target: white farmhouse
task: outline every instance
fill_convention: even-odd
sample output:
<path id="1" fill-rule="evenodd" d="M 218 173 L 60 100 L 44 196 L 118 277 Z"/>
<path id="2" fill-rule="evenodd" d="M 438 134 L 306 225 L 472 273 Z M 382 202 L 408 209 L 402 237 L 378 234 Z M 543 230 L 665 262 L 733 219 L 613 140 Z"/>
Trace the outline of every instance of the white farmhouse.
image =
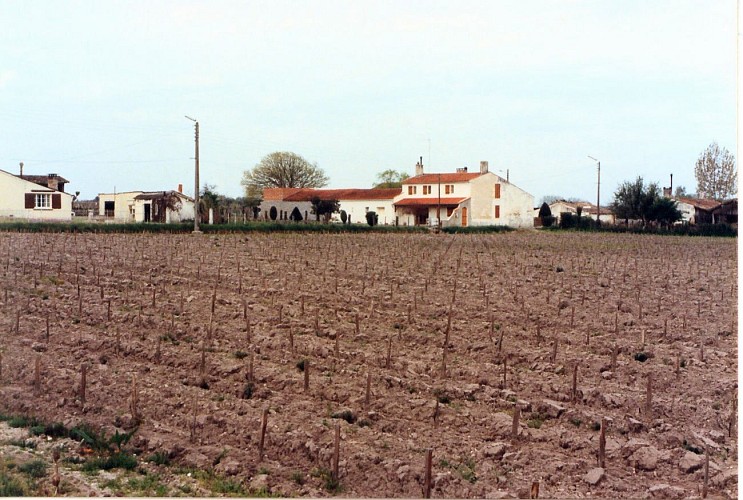
<path id="1" fill-rule="evenodd" d="M 64 186 L 68 181 L 56 174 L 40 175 L 23 175 L 21 165 L 21 175 L 15 175 L 0 169 L 0 219 L 19 219 L 35 221 L 72 221 L 72 201 L 75 196 L 64 192 Z"/>
<path id="2" fill-rule="evenodd" d="M 133 191 L 117 193 L 99 193 L 99 215 L 108 221 L 120 223 L 131 222 L 145 222 L 174 223 L 194 219 L 194 200 L 179 191 L 157 191 L 153 192 Z"/>
<path id="3" fill-rule="evenodd" d="M 480 172 L 468 172 L 466 168 L 458 169 L 453 173 L 424 173 L 422 162 L 416 164 L 416 175 L 403 181 L 402 192 L 393 200 L 397 222 L 401 225 L 436 225 L 440 218 L 442 227 L 459 226 L 505 225 L 513 227 L 533 227 L 533 211 L 534 197 L 503 178 L 489 171 L 488 161 L 480 161 Z"/>

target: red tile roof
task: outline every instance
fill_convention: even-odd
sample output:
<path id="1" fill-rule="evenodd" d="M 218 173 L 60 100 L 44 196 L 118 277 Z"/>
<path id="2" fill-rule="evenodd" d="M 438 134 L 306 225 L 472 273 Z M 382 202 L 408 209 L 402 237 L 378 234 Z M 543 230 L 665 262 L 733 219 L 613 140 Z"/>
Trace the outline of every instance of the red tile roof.
<path id="1" fill-rule="evenodd" d="M 469 172 L 457 172 L 455 173 L 435 173 L 423 174 L 408 178 L 402 182 L 405 184 L 431 184 L 444 183 L 467 182 L 484 174 L 477 172 L 467 173 Z"/>
<path id="2" fill-rule="evenodd" d="M 267 201 L 282 201 L 288 196 L 302 190 L 302 188 L 265 188 L 263 191 L 263 199 Z"/>
<path id="3" fill-rule="evenodd" d="M 354 188 L 344 189 L 320 189 L 298 188 L 266 188 L 263 193 L 263 199 L 269 201 L 293 201 L 297 202 L 306 201 L 311 201 L 315 196 L 323 200 L 390 200 L 401 193 L 401 188 L 365 189 L 358 189 Z"/>
<path id="4" fill-rule="evenodd" d="M 393 204 L 396 206 L 435 206 L 439 205 L 446 206 L 456 206 L 469 198 L 464 197 L 460 198 L 441 198 L 439 202 L 439 197 L 427 197 L 423 198 L 417 197 L 419 198 L 404 198 Z"/>
<path id="5" fill-rule="evenodd" d="M 682 202 L 693 206 L 700 209 L 707 211 L 711 210 L 719 206 L 720 202 L 712 199 L 708 199 L 694 198 L 682 197 L 684 198 L 677 198 L 677 202 Z"/>

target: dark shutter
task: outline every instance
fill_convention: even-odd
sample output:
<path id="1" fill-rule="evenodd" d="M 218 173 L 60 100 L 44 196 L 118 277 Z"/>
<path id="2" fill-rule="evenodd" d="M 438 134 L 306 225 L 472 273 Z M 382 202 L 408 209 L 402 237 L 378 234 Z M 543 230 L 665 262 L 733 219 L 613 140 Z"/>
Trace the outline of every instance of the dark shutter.
<path id="1" fill-rule="evenodd" d="M 27 209 L 31 209 L 35 208 L 35 194 L 31 193 L 25 193 L 25 208 Z"/>
<path id="2" fill-rule="evenodd" d="M 55 193 L 57 194 L 52 194 L 52 209 L 61 209 L 61 194 Z"/>

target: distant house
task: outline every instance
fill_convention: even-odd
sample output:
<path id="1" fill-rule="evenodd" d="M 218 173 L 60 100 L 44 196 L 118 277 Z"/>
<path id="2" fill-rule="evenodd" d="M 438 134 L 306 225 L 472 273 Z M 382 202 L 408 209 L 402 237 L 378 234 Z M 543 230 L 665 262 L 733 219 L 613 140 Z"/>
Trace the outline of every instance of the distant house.
<path id="1" fill-rule="evenodd" d="M 737 204 L 737 198 L 722 202 L 719 206 L 712 210 L 712 223 L 724 223 L 737 225 L 738 221 Z"/>
<path id="2" fill-rule="evenodd" d="M 22 175 L 16 175 L 0 169 L 0 218 L 7 219 L 20 219 L 36 221 L 72 221 L 72 201 L 75 196 L 64 192 L 64 184 L 70 182 L 57 174 L 39 175 Z"/>
<path id="3" fill-rule="evenodd" d="M 435 225 L 440 220 L 443 227 L 452 226 L 503 225 L 514 227 L 533 227 L 533 196 L 501 177 L 489 171 L 488 161 L 481 161 L 479 172 L 470 172 L 464 167 L 455 172 L 439 173 L 424 173 L 421 161 L 416 166 L 416 175 L 403 181 L 402 192 L 394 198 L 395 216 L 399 225 Z"/>
<path id="4" fill-rule="evenodd" d="M 554 216 L 556 224 L 560 222 L 560 217 L 562 213 L 568 213 L 577 215 L 579 207 L 581 212 L 581 215 L 586 214 L 589 208 L 594 207 L 591 203 L 583 201 L 568 201 L 561 199 L 549 204 L 552 216 Z M 538 216 L 538 207 L 536 210 L 535 216 Z"/>
<path id="5" fill-rule="evenodd" d="M 708 224 L 713 223 L 713 211 L 722 204 L 715 200 L 699 198 L 680 197 L 676 198 L 678 210 L 682 213 L 682 222 L 692 224 Z"/>
<path id="6" fill-rule="evenodd" d="M 105 220 L 113 222 L 143 222 L 176 223 L 181 221 L 194 219 L 194 200 L 178 191 L 172 190 L 168 191 L 156 191 L 152 192 L 136 191 L 117 193 L 101 193 L 98 197 L 98 215 Z"/>
<path id="7" fill-rule="evenodd" d="M 276 220 L 290 220 L 292 212 L 296 209 L 304 220 L 315 220 L 316 216 L 312 211 L 312 199 L 317 198 L 324 201 L 338 200 L 340 205 L 340 210 L 345 211 L 352 223 L 366 223 L 366 213 L 370 211 L 376 212 L 380 224 L 394 224 L 394 209 L 392 203 L 393 198 L 401 192 L 401 188 L 369 189 L 354 188 L 342 189 L 281 188 L 265 188 L 263 192 L 263 199 L 260 206 L 262 217 L 267 220 L 273 220 L 271 215 L 273 210 Z"/>

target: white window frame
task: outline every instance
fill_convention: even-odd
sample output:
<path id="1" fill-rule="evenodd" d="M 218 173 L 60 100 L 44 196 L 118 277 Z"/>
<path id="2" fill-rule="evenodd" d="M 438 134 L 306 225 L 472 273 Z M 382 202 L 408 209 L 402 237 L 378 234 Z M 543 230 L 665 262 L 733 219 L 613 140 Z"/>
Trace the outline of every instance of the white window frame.
<path id="1" fill-rule="evenodd" d="M 44 210 L 52 210 L 52 193 L 35 193 L 35 209 Z"/>

